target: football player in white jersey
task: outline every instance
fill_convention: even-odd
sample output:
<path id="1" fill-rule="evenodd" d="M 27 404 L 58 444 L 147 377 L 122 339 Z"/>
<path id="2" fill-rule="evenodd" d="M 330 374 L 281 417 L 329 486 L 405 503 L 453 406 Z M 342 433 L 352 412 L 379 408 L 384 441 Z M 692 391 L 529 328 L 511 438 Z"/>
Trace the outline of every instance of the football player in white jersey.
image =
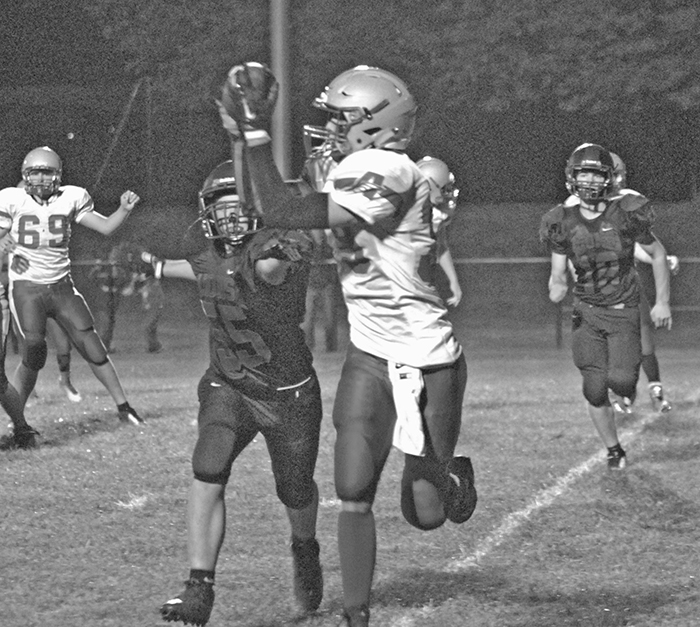
<path id="1" fill-rule="evenodd" d="M 430 187 L 430 199 L 433 207 L 432 220 L 432 226 L 437 242 L 437 257 L 438 263 L 446 275 L 451 295 L 446 298 L 446 303 L 454 308 L 458 305 L 462 297 L 462 291 L 448 242 L 447 230 L 454 216 L 457 206 L 457 198 L 460 192 L 455 183 L 455 176 L 444 161 L 430 156 L 425 156 L 416 163 L 426 177 Z"/>
<path id="2" fill-rule="evenodd" d="M 465 358 L 431 276 L 435 268 L 436 241 L 431 226 L 432 210 L 427 179 L 404 151 L 414 130 L 416 104 L 403 81 L 391 73 L 375 67 L 359 66 L 337 75 L 313 104 L 330 115 L 326 127 L 305 127 L 309 145 L 315 140 L 307 162 L 307 179 L 318 192 L 297 199 L 288 192 L 272 158 L 268 125 L 274 107 L 276 81 L 264 64 L 250 63 L 232 68 L 223 90 L 219 113 L 234 142 L 245 142 L 253 195 L 264 209 L 265 224 L 282 228 L 333 228 L 342 291 L 349 311 L 350 341 L 332 412 L 335 429 L 335 487 L 341 506 L 337 528 L 346 622 L 352 627 L 369 625 L 369 601 L 376 556 L 376 531 L 372 507 L 380 477 L 393 443 L 406 453 L 401 496 L 402 513 L 409 523 L 423 530 L 438 528 L 448 519 L 458 524 L 468 520 L 477 504 L 470 458 L 454 456 L 460 431 L 462 404 L 467 375 Z"/>
<path id="3" fill-rule="evenodd" d="M 128 402 L 115 368 L 95 330 L 93 317 L 82 296 L 74 286 L 70 271 L 69 244 L 73 225 L 78 223 L 107 236 L 121 225 L 139 201 L 139 196 L 129 189 L 122 194 L 119 208 L 107 217 L 95 211 L 92 198 L 84 188 L 62 184 L 62 162 L 58 154 L 46 145 L 31 150 L 24 159 L 21 170 L 25 188 L 13 187 L 0 190 L 0 237 L 9 236 L 12 243 L 9 253 L 10 306 L 21 338 L 21 361 L 15 373 L 14 384 L 24 405 L 35 385 L 39 372 L 45 364 L 47 355 L 46 332 L 46 318 L 54 318 L 69 335 L 73 344 L 114 399 L 120 420 L 127 423 L 142 424 L 142 420 Z"/>

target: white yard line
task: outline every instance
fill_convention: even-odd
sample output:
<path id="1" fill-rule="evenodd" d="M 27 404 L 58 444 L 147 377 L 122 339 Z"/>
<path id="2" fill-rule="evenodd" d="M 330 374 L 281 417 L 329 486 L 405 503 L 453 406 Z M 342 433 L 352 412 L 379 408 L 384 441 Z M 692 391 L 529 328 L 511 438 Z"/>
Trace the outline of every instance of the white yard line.
<path id="1" fill-rule="evenodd" d="M 498 527 L 478 544 L 472 553 L 465 558 L 451 562 L 444 568 L 444 572 L 455 572 L 479 566 L 481 561 L 508 538 L 539 509 L 549 506 L 560 496 L 578 479 L 604 460 L 607 453 L 603 450 L 589 458 L 569 471 L 551 486 L 542 490 L 523 508 L 508 515 Z M 630 429 L 621 432 L 621 440 L 626 444 L 635 440 L 645 427 L 657 420 L 662 415 L 655 413 L 641 420 Z M 424 608 L 397 618 L 392 623 L 392 627 L 413 627 L 420 615 L 425 616 L 426 612 L 431 613 L 435 608 Z"/>

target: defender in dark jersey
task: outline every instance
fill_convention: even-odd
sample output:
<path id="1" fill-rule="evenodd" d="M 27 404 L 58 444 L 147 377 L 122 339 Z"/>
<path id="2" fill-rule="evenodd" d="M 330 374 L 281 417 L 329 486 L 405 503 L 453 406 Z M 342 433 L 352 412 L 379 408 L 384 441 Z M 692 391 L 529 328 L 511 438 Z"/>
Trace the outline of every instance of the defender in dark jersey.
<path id="1" fill-rule="evenodd" d="M 214 573 L 225 529 L 224 493 L 234 461 L 259 432 L 264 436 L 270 456 L 278 497 L 286 507 L 291 527 L 295 595 L 303 611 L 313 612 L 321 605 L 323 583 L 316 532 L 318 489 L 313 478 L 318 450 L 322 412 L 319 385 L 300 324 L 303 320 L 311 252 L 311 239 L 300 231 L 263 228 L 259 214 L 242 205 L 238 194 L 231 160 L 218 165 L 208 177 L 200 193 L 200 219 L 207 240 L 204 249 L 185 260 L 152 260 L 156 276 L 193 279 L 198 283 L 201 304 L 210 324 L 210 364 L 199 384 L 199 436 L 193 453 L 193 477 L 188 510 L 188 540 L 191 571 L 183 593 L 161 606 L 163 620 L 206 625 L 214 602 Z"/>
<path id="2" fill-rule="evenodd" d="M 551 251 L 550 300 L 560 302 L 567 293 L 567 263 L 571 262 L 575 273 L 572 347 L 574 360 L 583 377 L 583 393 L 588 403 L 590 416 L 608 451 L 608 467 L 616 469 L 625 467 L 625 452 L 620 445 L 608 391 L 623 397 L 633 397 L 637 386 L 641 357 L 640 322 L 640 287 L 634 263 L 635 242 L 651 257 L 656 289 L 656 303 L 650 312 L 655 326 L 671 327 L 669 275 L 665 249 L 652 233 L 654 213 L 648 200 L 641 195 L 615 192 L 613 159 L 610 152 L 597 144 L 583 144 L 573 152 L 566 166 L 567 188 L 580 202 L 562 204 L 549 211 L 541 220 L 540 235 Z"/>

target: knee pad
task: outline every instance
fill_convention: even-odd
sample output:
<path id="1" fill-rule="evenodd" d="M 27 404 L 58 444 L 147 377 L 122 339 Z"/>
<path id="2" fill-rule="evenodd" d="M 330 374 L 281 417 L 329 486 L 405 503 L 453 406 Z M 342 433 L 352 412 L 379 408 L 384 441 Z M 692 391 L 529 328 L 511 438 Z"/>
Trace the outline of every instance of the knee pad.
<path id="1" fill-rule="evenodd" d="M 305 508 L 313 501 L 316 491 L 316 486 L 314 480 L 303 485 L 291 485 L 290 482 L 277 482 L 276 489 L 277 496 L 284 506 L 291 509 L 297 510 Z"/>
<path id="2" fill-rule="evenodd" d="M 78 331 L 75 338 L 76 347 L 85 360 L 91 364 L 97 366 L 104 365 L 108 360 L 108 356 L 102 341 L 93 328 L 82 331 Z"/>
<path id="3" fill-rule="evenodd" d="M 608 388 L 607 383 L 604 377 L 597 374 L 593 374 L 583 373 L 583 395 L 587 402 L 594 407 L 601 407 L 609 403 Z"/>
<path id="4" fill-rule="evenodd" d="M 47 344 L 44 338 L 36 338 L 28 336 L 24 338 L 24 346 L 22 362 L 26 368 L 35 371 L 41 370 L 45 365 L 47 357 Z"/>

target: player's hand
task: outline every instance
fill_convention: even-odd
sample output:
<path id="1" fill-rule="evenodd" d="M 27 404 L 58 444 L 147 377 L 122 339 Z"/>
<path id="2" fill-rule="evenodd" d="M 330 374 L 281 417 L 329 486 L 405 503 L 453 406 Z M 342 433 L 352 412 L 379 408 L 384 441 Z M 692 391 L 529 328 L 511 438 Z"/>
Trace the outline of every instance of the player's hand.
<path id="1" fill-rule="evenodd" d="M 136 205 L 140 200 L 140 197 L 134 192 L 130 190 L 126 190 L 121 196 L 120 201 L 120 208 L 130 213 Z"/>
<path id="2" fill-rule="evenodd" d="M 669 271 L 672 277 L 678 274 L 680 266 L 679 258 L 674 255 L 667 255 L 666 259 Z"/>
<path id="3" fill-rule="evenodd" d="M 650 312 L 651 318 L 654 323 L 656 328 L 664 327 L 671 331 L 672 321 L 672 317 L 670 307 L 668 304 L 662 303 L 656 303 Z"/>
<path id="4" fill-rule="evenodd" d="M 449 286 L 452 294 L 446 301 L 448 305 L 452 307 L 456 307 L 461 301 L 462 297 L 462 292 L 461 287 L 457 284 Z"/>
<path id="5" fill-rule="evenodd" d="M 220 117 L 222 121 L 222 125 L 232 137 L 234 140 L 238 140 L 242 138 L 242 134 L 236 122 L 228 113 L 223 103 L 219 100 L 215 100 L 216 105 L 217 105 Z"/>
<path id="6" fill-rule="evenodd" d="M 12 270 L 18 274 L 22 274 L 28 270 L 30 266 L 29 260 L 23 256 L 16 253 L 13 257 L 11 266 Z"/>
<path id="7" fill-rule="evenodd" d="M 243 133 L 259 130 L 269 132 L 279 89 L 279 84 L 267 65 L 255 62 L 247 62 L 232 67 L 223 86 L 221 102 L 228 116 L 235 121 L 238 127 Z"/>
<path id="8" fill-rule="evenodd" d="M 1 238 L 0 239 L 0 256 L 5 255 L 13 251 L 16 247 L 16 243 L 10 233 L 8 233 Z"/>

